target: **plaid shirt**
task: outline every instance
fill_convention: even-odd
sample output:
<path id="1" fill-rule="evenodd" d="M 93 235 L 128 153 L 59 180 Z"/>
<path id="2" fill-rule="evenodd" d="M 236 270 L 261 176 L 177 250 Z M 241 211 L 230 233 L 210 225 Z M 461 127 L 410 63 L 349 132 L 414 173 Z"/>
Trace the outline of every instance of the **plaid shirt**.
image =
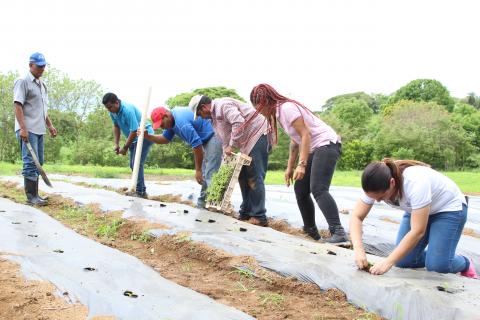
<path id="1" fill-rule="evenodd" d="M 222 142 L 223 149 L 229 146 L 237 148 L 244 154 L 248 155 L 261 136 L 267 133 L 267 122 L 265 118 L 259 114 L 251 121 L 249 125 L 240 130 L 238 130 L 244 123 L 247 120 L 255 113 L 255 109 L 251 106 L 231 98 L 220 98 L 212 100 L 212 108 L 211 113 L 214 130 Z"/>

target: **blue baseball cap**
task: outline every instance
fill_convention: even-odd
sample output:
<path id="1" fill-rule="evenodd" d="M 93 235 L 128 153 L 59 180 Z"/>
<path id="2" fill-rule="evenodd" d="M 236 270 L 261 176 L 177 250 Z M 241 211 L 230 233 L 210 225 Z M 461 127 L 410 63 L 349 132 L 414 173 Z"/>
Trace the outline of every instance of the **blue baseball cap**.
<path id="1" fill-rule="evenodd" d="M 38 52 L 34 52 L 30 57 L 30 63 L 33 63 L 37 65 L 38 66 L 45 66 L 47 63 L 45 59 L 44 55 Z"/>

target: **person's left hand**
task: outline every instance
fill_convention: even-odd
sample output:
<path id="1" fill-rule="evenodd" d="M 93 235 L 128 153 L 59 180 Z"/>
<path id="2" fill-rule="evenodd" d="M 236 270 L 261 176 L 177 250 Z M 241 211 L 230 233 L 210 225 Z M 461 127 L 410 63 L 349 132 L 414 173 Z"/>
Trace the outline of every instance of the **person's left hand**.
<path id="1" fill-rule="evenodd" d="M 392 263 L 386 259 L 383 260 L 374 264 L 370 269 L 370 273 L 374 275 L 380 275 L 385 273 L 390 270 L 393 265 L 393 263 Z"/>
<path id="2" fill-rule="evenodd" d="M 297 166 L 294 172 L 293 176 L 293 180 L 300 180 L 304 177 L 305 173 L 305 167 L 301 166 Z"/>
<path id="3" fill-rule="evenodd" d="M 224 153 L 229 156 L 232 155 L 233 151 L 232 153 L 232 148 L 231 146 L 227 146 L 224 150 Z"/>
<path id="4" fill-rule="evenodd" d="M 57 130 L 53 125 L 48 128 L 51 136 L 54 137 L 58 136 L 57 135 Z"/>

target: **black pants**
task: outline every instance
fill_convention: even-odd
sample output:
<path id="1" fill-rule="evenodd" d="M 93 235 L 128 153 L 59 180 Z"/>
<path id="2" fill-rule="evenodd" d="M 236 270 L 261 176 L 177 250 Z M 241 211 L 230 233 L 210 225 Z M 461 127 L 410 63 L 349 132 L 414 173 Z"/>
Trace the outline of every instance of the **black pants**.
<path id="1" fill-rule="evenodd" d="M 335 201 L 329 192 L 329 189 L 336 165 L 341 153 L 341 144 L 337 143 L 331 144 L 317 148 L 309 157 L 305 171 L 305 175 L 302 179 L 295 182 L 294 187 L 297 203 L 301 213 L 305 227 L 311 227 L 315 226 L 315 206 L 309 194 L 312 193 L 328 224 L 330 232 L 333 234 L 336 230 L 343 229 L 340 221 L 338 209 Z"/>

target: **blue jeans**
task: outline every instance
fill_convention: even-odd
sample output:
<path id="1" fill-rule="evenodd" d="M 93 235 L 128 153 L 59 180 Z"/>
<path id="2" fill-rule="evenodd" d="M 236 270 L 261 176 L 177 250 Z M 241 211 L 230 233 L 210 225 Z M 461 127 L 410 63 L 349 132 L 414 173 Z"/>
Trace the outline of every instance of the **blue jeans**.
<path id="1" fill-rule="evenodd" d="M 17 140 L 18 140 L 20 145 L 21 153 L 23 164 L 22 175 L 26 178 L 33 181 L 37 180 L 40 173 L 38 171 L 31 155 L 27 148 L 26 143 L 19 137 L 20 129 L 16 133 Z M 40 135 L 29 132 L 28 135 L 29 141 L 41 165 L 43 165 L 44 161 L 44 135 Z"/>
<path id="2" fill-rule="evenodd" d="M 239 212 L 242 215 L 251 216 L 263 221 L 266 220 L 265 195 L 265 188 L 264 181 L 268 164 L 268 143 L 266 135 L 262 135 L 253 148 L 249 155 L 252 159 L 250 166 L 244 166 L 240 172 L 238 181 L 239 183 L 243 200 Z"/>
<path id="3" fill-rule="evenodd" d="M 144 139 L 142 149 L 139 169 L 138 176 L 137 180 L 136 193 L 143 196 L 146 192 L 146 188 L 144 178 L 144 164 L 146 160 L 149 150 L 154 143 Z M 134 164 L 134 160 L 136 151 L 137 142 L 135 142 L 130 145 L 129 150 L 130 167 L 133 171 Z"/>
<path id="4" fill-rule="evenodd" d="M 442 212 L 429 216 L 425 235 L 411 251 L 411 252 L 397 263 L 396 266 L 402 268 L 421 268 L 425 267 L 429 271 L 433 271 L 441 273 L 456 273 L 464 271 L 469 268 L 469 260 L 465 257 L 459 255 L 455 255 L 456 248 L 466 221 L 468 207 L 464 205 L 462 211 Z M 397 245 L 410 230 L 410 213 L 405 213 L 403 217 L 397 237 Z M 425 249 L 428 245 L 427 251 Z"/>
<path id="5" fill-rule="evenodd" d="M 221 164 L 223 151 L 222 144 L 216 136 L 215 133 L 209 140 L 208 142 L 203 145 L 204 157 L 203 156 L 202 169 L 203 177 L 204 181 L 202 185 L 200 195 L 197 201 L 197 206 L 202 208 L 205 207 L 206 201 L 206 193 L 207 189 L 211 182 L 212 176 L 215 172 L 217 172 Z"/>

